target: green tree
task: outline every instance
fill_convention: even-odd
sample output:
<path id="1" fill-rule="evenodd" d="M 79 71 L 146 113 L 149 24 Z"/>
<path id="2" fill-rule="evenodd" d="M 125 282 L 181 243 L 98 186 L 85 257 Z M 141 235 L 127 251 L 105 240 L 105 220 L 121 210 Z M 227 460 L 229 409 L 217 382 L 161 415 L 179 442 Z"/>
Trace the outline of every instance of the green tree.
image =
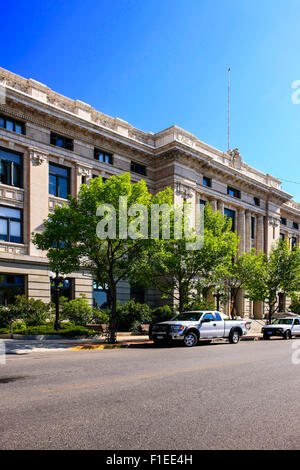
<path id="1" fill-rule="evenodd" d="M 113 176 L 103 183 L 101 177 L 96 178 L 91 181 L 89 186 L 85 185 L 81 186 L 78 198 L 69 197 L 69 203 L 61 207 L 56 207 L 54 211 L 44 223 L 44 232 L 33 235 L 33 241 L 41 250 L 46 250 L 51 271 L 65 274 L 82 269 L 89 270 L 98 284 L 102 287 L 107 294 L 111 312 L 110 319 L 110 341 L 115 343 L 116 337 L 117 313 L 117 287 L 120 281 L 134 279 L 141 266 L 141 260 L 149 243 L 142 235 L 149 229 L 151 204 L 172 204 L 172 190 L 169 188 L 153 196 L 149 192 L 144 180 L 131 184 L 130 173 L 118 176 Z M 119 207 L 120 197 L 125 197 L 129 209 L 134 203 L 142 206 L 135 206 L 137 210 L 129 213 L 129 217 L 125 219 L 125 226 L 118 223 L 124 206 Z M 126 232 L 135 229 L 137 234 L 135 238 L 126 237 Z M 106 238 L 99 238 L 100 229 L 105 229 Z M 98 207 L 104 210 L 99 212 Z M 146 214 L 143 209 L 146 208 Z"/>
<path id="2" fill-rule="evenodd" d="M 237 309 L 237 297 L 240 290 L 246 288 L 247 285 L 253 281 L 254 281 L 260 268 L 261 259 L 256 253 L 255 248 L 249 253 L 245 253 L 239 256 L 235 263 L 231 264 L 223 279 L 223 283 L 225 288 L 230 292 L 232 301 L 231 315 L 232 319 L 234 317 L 234 313 Z M 237 312 L 240 314 L 243 312 Z"/>
<path id="3" fill-rule="evenodd" d="M 88 304 L 86 296 L 82 294 L 77 298 L 63 303 L 62 312 L 63 317 L 76 325 L 85 325 L 91 321 L 93 317 L 93 310 Z"/>
<path id="4" fill-rule="evenodd" d="M 146 283 L 155 287 L 161 292 L 163 297 L 168 297 L 173 298 L 178 307 L 180 313 L 190 304 L 194 293 L 201 280 L 215 280 L 215 274 L 217 270 L 221 269 L 229 268 L 232 258 L 236 255 L 238 244 L 238 238 L 235 232 L 231 232 L 231 220 L 221 215 L 220 212 L 214 212 L 209 204 L 206 204 L 204 211 L 204 224 L 203 245 L 201 249 L 195 250 L 188 249 L 187 243 L 195 242 L 196 238 L 195 233 L 189 233 L 180 239 L 172 238 L 168 240 L 160 240 L 155 242 L 156 244 L 155 248 L 151 247 L 142 272 Z"/>
<path id="5" fill-rule="evenodd" d="M 300 252 L 299 247 L 291 250 L 287 243 L 281 240 L 273 246 L 268 256 L 263 253 L 258 255 L 258 260 L 256 266 L 256 274 L 246 282 L 247 297 L 254 301 L 264 301 L 267 305 L 269 322 L 271 322 L 273 314 L 277 312 L 279 307 L 278 298 L 279 292 L 287 296 L 291 296 L 300 290 Z"/>

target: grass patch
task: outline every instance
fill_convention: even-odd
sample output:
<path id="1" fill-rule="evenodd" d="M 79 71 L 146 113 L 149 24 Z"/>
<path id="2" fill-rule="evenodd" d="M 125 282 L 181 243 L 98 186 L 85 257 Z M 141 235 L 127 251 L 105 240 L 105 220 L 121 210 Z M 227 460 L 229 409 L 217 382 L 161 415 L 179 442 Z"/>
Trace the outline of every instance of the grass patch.
<path id="1" fill-rule="evenodd" d="M 14 334 L 31 335 L 51 335 L 58 334 L 64 337 L 70 337 L 83 336 L 87 337 L 92 336 L 100 333 L 82 326 L 78 325 L 74 325 L 70 323 L 62 323 L 59 331 L 57 332 L 54 328 L 54 323 L 48 323 L 48 324 L 37 326 L 30 326 L 19 328 L 14 328 L 13 332 Z M 11 334 L 10 328 L 0 328 L 0 334 Z"/>

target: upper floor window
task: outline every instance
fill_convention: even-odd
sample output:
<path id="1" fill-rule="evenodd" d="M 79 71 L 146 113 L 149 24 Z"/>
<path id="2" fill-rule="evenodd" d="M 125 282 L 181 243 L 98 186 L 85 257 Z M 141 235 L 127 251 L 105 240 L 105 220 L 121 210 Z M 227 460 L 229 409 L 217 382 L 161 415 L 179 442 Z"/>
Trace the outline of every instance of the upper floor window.
<path id="1" fill-rule="evenodd" d="M 227 188 L 227 194 L 233 197 L 239 198 L 239 199 L 241 198 L 241 194 L 240 190 L 233 188 L 229 186 Z"/>
<path id="2" fill-rule="evenodd" d="M 18 187 L 23 187 L 23 159 L 21 155 L 14 152 L 9 151 L 0 149 L 0 182 L 7 185 Z"/>
<path id="3" fill-rule="evenodd" d="M 25 124 L 12 118 L 1 115 L 0 118 L 0 128 L 4 128 L 11 131 L 21 134 L 25 134 Z"/>
<path id="4" fill-rule="evenodd" d="M 145 176 L 147 175 L 147 170 L 146 166 L 140 164 L 135 162 L 131 161 L 131 171 L 142 175 Z"/>
<path id="5" fill-rule="evenodd" d="M 260 206 L 260 199 L 256 197 L 252 198 L 254 199 L 254 203 L 256 206 Z"/>
<path id="6" fill-rule="evenodd" d="M 92 179 L 98 178 L 98 177 L 102 175 L 98 175 L 94 174 L 92 175 Z M 105 183 L 106 182 L 108 178 L 106 178 L 102 176 L 102 183 Z"/>
<path id="7" fill-rule="evenodd" d="M 213 186 L 212 185 L 212 183 L 211 178 L 203 176 L 203 185 L 209 187 Z"/>
<path id="8" fill-rule="evenodd" d="M 280 233 L 280 237 L 281 241 L 284 241 L 285 240 L 285 236 L 284 233 Z"/>
<path id="9" fill-rule="evenodd" d="M 281 216 L 280 223 L 283 225 L 287 225 L 287 219 L 282 217 Z"/>
<path id="10" fill-rule="evenodd" d="M 297 244 L 297 238 L 295 237 L 291 237 L 291 249 L 294 250 L 296 248 Z"/>
<path id="11" fill-rule="evenodd" d="M 70 191 L 70 169 L 50 162 L 49 167 L 49 194 L 66 199 Z"/>
<path id="12" fill-rule="evenodd" d="M 225 215 L 232 220 L 231 230 L 234 231 L 235 231 L 235 211 L 231 210 L 227 208 L 225 208 L 224 211 L 224 215 Z"/>
<path id="13" fill-rule="evenodd" d="M 255 217 L 251 217 L 251 238 L 254 239 L 255 237 Z"/>
<path id="14" fill-rule="evenodd" d="M 205 206 L 207 201 L 201 199 L 199 200 L 200 206 Z"/>
<path id="15" fill-rule="evenodd" d="M 299 229 L 299 224 L 297 222 L 293 222 L 293 228 L 297 230 Z"/>
<path id="16" fill-rule="evenodd" d="M 113 164 L 113 156 L 112 154 L 100 149 L 94 148 L 94 158 L 102 162 L 109 164 Z"/>
<path id="17" fill-rule="evenodd" d="M 23 239 L 22 232 L 22 210 L 12 207 L 2 206 L 1 204 L 0 209 L 0 240 L 16 243 L 22 243 Z"/>
<path id="18" fill-rule="evenodd" d="M 50 139 L 50 143 L 53 145 L 69 150 L 73 151 L 73 139 L 68 138 L 57 134 L 53 132 L 51 132 Z"/>

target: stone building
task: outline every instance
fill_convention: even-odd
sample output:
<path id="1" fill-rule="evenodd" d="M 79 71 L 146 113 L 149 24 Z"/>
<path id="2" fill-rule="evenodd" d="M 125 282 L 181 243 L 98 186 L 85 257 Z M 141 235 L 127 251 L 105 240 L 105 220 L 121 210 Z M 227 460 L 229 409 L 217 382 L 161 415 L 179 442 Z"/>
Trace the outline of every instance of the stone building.
<path id="1" fill-rule="evenodd" d="M 0 68 L 0 84 L 5 93 L 5 101 L 0 106 L 0 304 L 9 303 L 16 293 L 24 293 L 30 297 L 49 301 L 51 293 L 47 256 L 31 243 L 31 233 L 42 230 L 43 221 L 56 204 L 64 204 L 67 194 L 77 195 L 80 185 L 99 175 L 105 178 L 130 171 L 134 182 L 142 178 L 146 181 L 150 191 L 155 192 L 169 186 L 174 188 L 176 202 L 184 200 L 192 202 L 195 210 L 205 201 L 209 201 L 213 208 L 233 219 L 233 226 L 240 236 L 240 252 L 247 252 L 254 246 L 260 251 L 268 252 L 273 242 L 282 236 L 290 240 L 291 245 L 299 244 L 300 204 L 293 201 L 291 196 L 280 189 L 281 182 L 276 178 L 252 168 L 243 161 L 237 149 L 227 152 L 220 151 L 200 141 L 193 135 L 175 125 L 156 134 L 141 131 L 119 118 L 113 118 L 97 111 L 88 104 L 62 96 L 39 82 L 24 78 Z M 103 302 L 103 293 L 94 284 L 88 272 L 79 272 L 69 276 L 63 287 L 65 296 L 73 297 L 85 292 L 91 304 L 94 299 L 99 303 Z M 134 297 L 154 305 L 159 301 L 158 294 L 150 290 L 142 292 L 132 288 L 125 282 L 119 287 L 118 296 L 122 302 Z M 239 311 L 247 315 L 261 316 L 263 312 L 263 303 L 252 304 L 239 295 Z M 283 307 L 286 299 L 280 299 Z"/>

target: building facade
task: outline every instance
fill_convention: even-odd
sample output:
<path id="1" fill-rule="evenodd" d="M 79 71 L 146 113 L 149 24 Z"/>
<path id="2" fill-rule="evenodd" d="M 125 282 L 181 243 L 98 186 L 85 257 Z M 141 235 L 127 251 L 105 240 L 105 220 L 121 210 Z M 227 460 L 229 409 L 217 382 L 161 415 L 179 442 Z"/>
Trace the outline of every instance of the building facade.
<path id="1" fill-rule="evenodd" d="M 268 253 L 273 243 L 281 237 L 289 240 L 290 246 L 299 245 L 300 233 L 300 204 L 293 201 L 292 196 L 280 189 L 281 182 L 276 178 L 252 168 L 243 161 L 238 149 L 222 152 L 198 140 L 195 136 L 175 125 L 155 134 L 137 129 L 121 119 L 107 116 L 81 101 L 70 99 L 59 94 L 37 81 L 24 78 L 0 68 L 0 84 L 5 92 L 5 101 L 0 106 L 0 304 L 10 303 L 16 293 L 24 293 L 29 296 L 47 301 L 51 299 L 51 284 L 46 254 L 38 250 L 31 242 L 31 233 L 43 230 L 43 221 L 56 205 L 63 205 L 68 194 L 76 196 L 82 183 L 88 184 L 90 179 L 100 175 L 104 178 L 130 171 L 133 183 L 144 178 L 150 191 L 154 193 L 169 186 L 174 189 L 175 202 L 179 203 L 184 200 L 193 204 L 195 215 L 200 205 L 208 201 L 214 209 L 232 218 L 233 226 L 240 236 L 239 253 L 248 252 L 253 248 Z M 72 298 L 84 293 L 91 303 L 96 301 L 100 306 L 104 301 L 103 293 L 94 283 L 88 272 L 71 273 L 63 287 L 65 296 Z M 125 282 L 119 287 L 118 296 L 121 301 L 126 301 L 133 297 L 147 302 L 153 306 L 160 302 L 159 295 L 153 291 L 140 292 Z M 263 316 L 263 303 L 253 303 L 245 300 L 242 292 L 237 302 L 240 314 L 258 317 Z M 283 309 L 285 299 L 281 299 Z"/>

